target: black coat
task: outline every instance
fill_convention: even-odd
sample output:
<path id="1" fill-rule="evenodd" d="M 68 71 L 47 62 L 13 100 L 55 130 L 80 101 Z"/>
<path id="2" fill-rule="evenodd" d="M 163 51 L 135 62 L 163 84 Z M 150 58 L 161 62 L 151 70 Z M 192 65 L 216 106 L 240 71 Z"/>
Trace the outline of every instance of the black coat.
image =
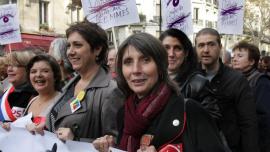
<path id="1" fill-rule="evenodd" d="M 20 85 L 16 87 L 15 88 L 14 92 L 13 92 L 8 96 L 8 100 L 11 108 L 14 106 L 24 108 L 26 108 L 29 102 L 33 97 L 38 95 L 37 93 L 31 85 L 27 82 L 25 83 Z"/>
<path id="2" fill-rule="evenodd" d="M 157 117 L 152 120 L 152 123 L 145 132 L 145 134 L 153 135 L 153 139 L 150 145 L 154 145 L 156 149 L 158 149 L 165 144 L 169 142 L 173 144 L 183 142 L 184 146 L 184 152 L 223 152 L 224 150 L 223 146 L 219 137 L 218 131 L 214 121 L 206 111 L 202 108 L 200 104 L 189 99 L 184 107 L 184 102 L 183 97 L 174 94 L 170 97 L 169 101 L 162 111 Z M 181 131 L 183 127 L 184 121 L 184 114 L 186 110 L 186 123 L 183 134 L 177 139 L 173 140 Z M 179 120 L 179 125 L 173 125 L 174 120 Z M 119 122 L 122 126 L 123 122 Z M 122 132 L 123 130 L 119 131 Z"/>
<path id="3" fill-rule="evenodd" d="M 220 61 L 220 65 L 219 69 L 217 73 L 210 82 L 210 86 L 215 95 L 218 100 L 218 105 L 221 111 L 222 117 L 218 121 L 218 125 L 224 134 L 229 145 L 233 152 L 259 152 L 258 143 L 257 122 L 256 111 L 255 98 L 253 92 L 244 76 L 240 73 L 226 66 Z"/>
<path id="4" fill-rule="evenodd" d="M 256 108 L 258 120 L 259 139 L 259 143 L 261 151 L 262 152 L 270 152 L 270 78 L 268 75 L 261 73 L 257 70 L 256 69 L 252 69 L 249 71 L 244 73 L 249 83 L 255 94 L 256 100 Z"/>

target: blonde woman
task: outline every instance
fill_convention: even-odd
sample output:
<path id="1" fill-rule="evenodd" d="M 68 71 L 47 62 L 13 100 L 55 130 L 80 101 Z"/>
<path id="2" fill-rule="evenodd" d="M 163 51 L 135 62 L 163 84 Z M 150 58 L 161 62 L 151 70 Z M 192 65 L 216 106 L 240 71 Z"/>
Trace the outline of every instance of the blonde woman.
<path id="1" fill-rule="evenodd" d="M 29 101 L 35 96 L 36 96 L 36 92 L 27 81 L 26 66 L 32 57 L 36 56 L 33 52 L 29 51 L 22 51 L 18 52 L 14 51 L 7 55 L 7 73 L 8 77 L 7 78 L 9 83 L 11 84 L 9 88 L 5 91 L 3 95 L 0 99 L 0 106 L 1 104 L 0 113 L 0 121 L 5 122 L 15 121 L 15 120 L 23 115 L 24 110 L 26 107 Z"/>

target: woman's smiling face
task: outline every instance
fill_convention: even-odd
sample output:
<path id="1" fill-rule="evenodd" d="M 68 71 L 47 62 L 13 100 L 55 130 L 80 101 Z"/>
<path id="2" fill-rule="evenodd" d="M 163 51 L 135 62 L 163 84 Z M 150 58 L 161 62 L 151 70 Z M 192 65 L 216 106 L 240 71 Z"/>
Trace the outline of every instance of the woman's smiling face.
<path id="1" fill-rule="evenodd" d="M 152 57 L 146 56 L 134 47 L 132 46 L 128 46 L 125 51 L 122 60 L 122 67 L 123 75 L 129 87 L 138 97 L 139 98 L 141 98 L 148 94 L 153 88 L 158 81 L 158 76 L 159 76 L 156 63 L 154 61 Z"/>

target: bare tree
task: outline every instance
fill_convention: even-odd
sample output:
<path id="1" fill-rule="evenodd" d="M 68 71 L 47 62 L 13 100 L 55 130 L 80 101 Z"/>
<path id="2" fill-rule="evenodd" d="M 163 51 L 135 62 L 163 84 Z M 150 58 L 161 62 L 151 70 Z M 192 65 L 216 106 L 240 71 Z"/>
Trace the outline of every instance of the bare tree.
<path id="1" fill-rule="evenodd" d="M 259 46 L 260 46 L 261 42 L 269 41 L 270 43 L 270 9 L 269 11 L 270 5 L 270 1 L 268 0 L 248 0 L 246 1 L 245 10 L 244 30 L 244 33 L 248 35 L 248 39 L 252 41 L 255 44 Z"/>

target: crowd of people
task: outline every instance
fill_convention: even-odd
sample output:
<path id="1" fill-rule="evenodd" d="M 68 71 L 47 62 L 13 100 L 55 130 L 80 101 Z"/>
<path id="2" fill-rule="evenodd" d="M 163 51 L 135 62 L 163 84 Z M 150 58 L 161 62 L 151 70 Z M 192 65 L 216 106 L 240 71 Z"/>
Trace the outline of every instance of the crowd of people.
<path id="1" fill-rule="evenodd" d="M 107 152 L 111 146 L 129 152 L 179 152 L 270 152 L 270 57 L 261 57 L 259 48 L 250 42 L 243 42 L 236 43 L 232 50 L 232 58 L 229 52 L 222 52 L 221 36 L 216 30 L 209 28 L 202 29 L 196 34 L 194 45 L 185 33 L 177 29 L 169 29 L 161 33 L 159 39 L 147 33 L 133 34 L 124 40 L 118 48 L 109 49 L 106 32 L 96 24 L 85 20 L 70 26 L 66 31 L 66 38 L 56 38 L 51 44 L 50 49 L 43 52 L 30 48 L 11 52 L 0 58 L 0 77 L 1 81 L 0 92 L 0 124 L 7 132 L 11 130 L 10 123 L 27 114 L 32 113 L 32 123 L 26 124 L 26 129 L 33 134 L 44 134 L 44 130 L 55 133 L 59 139 L 63 141 L 72 140 L 92 143 L 98 151 Z"/>

